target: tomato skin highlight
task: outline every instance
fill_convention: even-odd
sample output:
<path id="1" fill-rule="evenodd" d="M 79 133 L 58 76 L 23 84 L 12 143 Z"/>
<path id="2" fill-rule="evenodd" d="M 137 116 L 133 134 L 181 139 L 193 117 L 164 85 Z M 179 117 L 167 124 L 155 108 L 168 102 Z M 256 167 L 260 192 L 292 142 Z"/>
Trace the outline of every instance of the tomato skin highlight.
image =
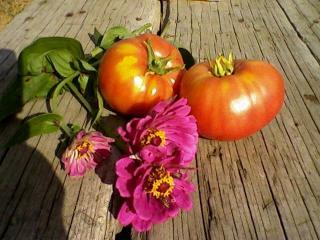
<path id="1" fill-rule="evenodd" d="M 235 70 L 232 75 L 221 77 L 214 76 L 210 71 L 210 67 L 208 63 L 199 63 L 188 70 L 184 75 L 181 82 L 180 96 L 187 98 L 188 103 L 191 107 L 191 112 L 197 120 L 199 134 L 204 137 L 211 139 L 222 140 L 237 140 L 248 136 L 258 131 L 270 122 L 276 115 L 280 111 L 284 101 L 284 81 L 281 75 L 271 64 L 261 61 L 239 60 L 235 62 Z"/>
<path id="2" fill-rule="evenodd" d="M 159 101 L 168 99 L 177 93 L 178 85 L 182 76 L 182 70 L 177 70 L 161 75 L 154 73 L 148 71 L 148 54 L 145 41 L 150 41 L 156 57 L 170 57 L 170 61 L 167 63 L 166 68 L 173 67 L 179 67 L 183 68 L 184 63 L 178 49 L 165 40 L 158 36 L 153 34 L 144 34 L 137 37 L 122 40 L 114 44 L 104 55 L 100 64 L 99 71 L 99 85 L 100 91 L 103 97 L 110 106 L 117 111 L 123 114 L 138 115 L 143 115 Z"/>

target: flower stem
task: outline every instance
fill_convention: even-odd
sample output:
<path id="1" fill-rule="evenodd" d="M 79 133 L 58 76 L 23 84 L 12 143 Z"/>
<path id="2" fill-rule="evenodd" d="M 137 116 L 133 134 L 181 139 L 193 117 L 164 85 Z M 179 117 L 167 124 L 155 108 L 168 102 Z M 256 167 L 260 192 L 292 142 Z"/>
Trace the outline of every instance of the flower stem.
<path id="1" fill-rule="evenodd" d="M 94 112 L 91 105 L 89 103 L 78 90 L 75 85 L 71 82 L 68 82 L 67 84 L 70 89 L 73 93 L 83 105 L 92 116 L 94 115 Z"/>
<path id="2" fill-rule="evenodd" d="M 65 123 L 61 122 L 59 125 L 59 126 L 66 135 L 70 138 L 72 137 L 72 134 L 70 129 Z"/>

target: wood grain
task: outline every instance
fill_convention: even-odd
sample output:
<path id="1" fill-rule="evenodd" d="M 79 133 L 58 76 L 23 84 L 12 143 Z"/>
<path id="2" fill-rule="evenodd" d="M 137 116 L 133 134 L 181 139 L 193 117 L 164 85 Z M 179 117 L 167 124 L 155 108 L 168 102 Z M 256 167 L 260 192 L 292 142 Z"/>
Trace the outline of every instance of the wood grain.
<path id="1" fill-rule="evenodd" d="M 0 238 L 13 239 L 114 239 L 116 234 L 122 230 L 108 209 L 111 201 L 112 185 L 103 183 L 97 175 L 92 173 L 78 180 L 68 178 L 60 167 L 59 159 L 55 155 L 55 149 L 58 143 L 58 134 L 48 135 L 31 139 L 25 144 L 13 147 L 7 151 L 1 151 L 0 184 L 1 194 L 1 219 L 6 219 L 0 223 Z M 126 1 L 84 1 L 35 1 L 25 11 L 30 11 L 41 5 L 36 15 L 25 22 L 21 22 L 21 15 L 17 16 L 4 32 L 2 42 L 10 51 L 1 56 L 4 61 L 1 66 L 2 74 L 5 80 L 1 82 L 1 90 L 16 76 L 16 57 L 23 47 L 40 36 L 67 36 L 76 38 L 81 42 L 87 52 L 91 50 L 93 46 L 89 43 L 88 33 L 96 27 L 102 31 L 109 27 L 122 24 L 134 29 L 148 22 L 153 23 L 155 33 L 158 29 L 160 18 L 160 3 L 156 1 L 147 2 L 135 0 L 135 4 L 130 4 Z M 59 110 L 68 119 L 85 127 L 85 112 L 71 95 L 65 94 L 60 101 Z M 43 101 L 33 103 L 27 104 L 14 121 L 8 121 L 1 126 L 1 141 L 5 141 L 16 130 L 19 119 L 40 111 L 47 111 Z M 15 40 L 10 32 L 18 28 Z M 130 13 L 137 9 L 134 14 Z M 6 77 L 11 74 L 11 78 Z"/>
<path id="2" fill-rule="evenodd" d="M 238 239 L 319 239 L 319 186 L 319 152 L 317 148 L 319 141 L 319 104 L 315 104 L 319 98 L 318 91 L 319 83 L 319 63 L 316 53 L 319 49 L 319 40 L 314 32 L 307 43 L 301 35 L 307 37 L 306 32 L 298 32 L 292 17 L 281 7 L 296 4 L 302 9 L 305 5 L 300 1 L 238 1 L 234 0 L 211 3 L 190 2 L 177 0 L 168 2 L 169 13 L 167 35 L 191 50 L 198 60 L 203 60 L 208 53 L 212 56 L 233 51 L 238 58 L 265 59 L 277 67 L 286 78 L 286 101 L 282 111 L 273 122 L 252 137 L 240 141 L 226 143 L 201 139 L 196 159 L 197 173 L 194 175 L 198 190 L 194 197 L 196 204 L 200 201 L 201 214 L 197 215 L 199 209 L 195 209 L 186 216 L 193 215 L 192 219 L 177 218 L 165 228 L 157 226 L 147 234 L 136 238 L 151 239 L 205 239 Z M 305 22 L 297 21 L 301 26 Z M 171 234 L 180 231 L 178 235 Z M 183 230 L 178 229 L 183 225 Z"/>
<path id="3" fill-rule="evenodd" d="M 197 155 L 193 165 L 198 169 L 192 173 L 192 181 L 197 187 L 194 197 L 194 208 L 163 224 L 157 225 L 149 232 L 139 234 L 132 232 L 132 239 L 276 239 L 320 239 L 320 233 L 320 103 L 320 74 L 319 59 L 320 55 L 319 2 L 315 0 L 233 0 L 219 1 L 155 0 L 115 1 L 93 0 L 35 0 L 0 33 L 0 95 L 15 77 L 17 71 L 16 62 L 19 52 L 32 41 L 41 36 L 69 36 L 79 40 L 88 53 L 93 46 L 87 35 L 96 27 L 101 31 L 112 26 L 123 24 L 133 29 L 149 22 L 153 23 L 154 32 L 166 28 L 166 37 L 178 42 L 191 51 L 198 62 L 204 60 L 208 54 L 212 56 L 233 51 L 237 58 L 263 59 L 275 65 L 285 78 L 286 88 L 285 103 L 280 114 L 266 127 L 249 138 L 234 142 L 222 142 L 200 139 Z M 31 138 L 24 144 L 0 151 L 0 238 L 9 239 L 117 239 L 124 239 L 120 233 L 122 229 L 114 217 L 115 200 L 112 196 L 112 180 L 115 175 L 103 176 L 104 182 L 93 172 L 80 179 L 72 179 L 66 176 L 55 153 L 58 134 Z M 36 101 L 26 105 L 19 114 L 0 124 L 0 143 L 5 142 L 15 131 L 20 121 L 25 117 L 47 109 L 43 101 Z M 71 95 L 65 94 L 60 98 L 59 111 L 69 120 L 86 128 L 86 112 Z M 112 174 L 113 164 L 105 166 Z"/>

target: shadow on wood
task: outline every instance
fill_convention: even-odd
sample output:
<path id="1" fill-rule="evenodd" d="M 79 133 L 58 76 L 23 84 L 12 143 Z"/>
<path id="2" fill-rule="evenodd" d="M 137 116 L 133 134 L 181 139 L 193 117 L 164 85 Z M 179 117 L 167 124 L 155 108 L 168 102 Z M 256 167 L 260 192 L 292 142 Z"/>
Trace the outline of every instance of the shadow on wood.
<path id="1" fill-rule="evenodd" d="M 63 225 L 63 221 L 61 212 L 64 196 L 64 190 L 61 182 L 56 175 L 54 165 L 59 168 L 58 159 L 48 159 L 44 156 L 35 148 L 24 143 L 5 150 L 0 148 L 0 200 L 0 239 L 63 239 L 67 238 L 67 233 Z M 8 49 L 0 49 L 0 73 L 1 79 L 0 86 L 2 95 L 4 90 L 16 77 L 16 65 L 17 60 L 14 52 Z M 13 133 L 20 124 L 20 120 L 15 116 L 10 116 L 3 121 L 0 126 L 1 143 L 7 141 L 9 136 Z M 21 85 L 18 81 L 13 84 L 16 89 L 15 100 L 18 106 L 21 101 L 22 93 L 18 91 L 21 90 Z"/>
<path id="2" fill-rule="evenodd" d="M 64 196 L 64 190 L 60 181 L 56 176 L 49 162 L 43 155 L 33 148 L 25 144 L 21 144 L 12 148 L 5 154 L 5 158 L 1 165 L 0 170 L 1 179 L 0 184 L 0 214 L 1 218 L 0 229 L 0 236 L 4 239 L 23 239 L 26 237 L 29 239 L 46 239 L 44 238 L 64 239 L 68 236 L 63 226 L 63 221 L 61 212 Z"/>

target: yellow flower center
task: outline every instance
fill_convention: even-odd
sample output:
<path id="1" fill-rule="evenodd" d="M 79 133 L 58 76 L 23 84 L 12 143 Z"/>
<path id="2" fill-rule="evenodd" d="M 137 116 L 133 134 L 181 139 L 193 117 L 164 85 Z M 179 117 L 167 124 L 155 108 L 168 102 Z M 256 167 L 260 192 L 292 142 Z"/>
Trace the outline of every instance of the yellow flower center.
<path id="1" fill-rule="evenodd" d="M 141 141 L 141 145 L 143 146 L 151 144 L 157 146 L 164 146 L 166 143 L 166 135 L 164 131 L 155 129 L 148 129 L 147 132 L 147 134 L 143 137 Z"/>
<path id="2" fill-rule="evenodd" d="M 79 143 L 76 147 L 76 151 L 78 152 L 80 158 L 84 156 L 88 157 L 88 153 L 90 153 L 94 152 L 94 148 L 92 144 L 87 140 L 83 140 L 83 141 Z"/>
<path id="3" fill-rule="evenodd" d="M 174 182 L 173 178 L 168 171 L 165 170 L 163 166 L 159 166 L 161 167 L 154 167 L 152 171 L 149 175 L 145 183 L 145 188 L 146 192 L 151 194 L 151 195 L 157 199 L 163 200 L 162 203 L 167 203 L 167 199 L 170 195 L 172 192 L 174 188 Z"/>

